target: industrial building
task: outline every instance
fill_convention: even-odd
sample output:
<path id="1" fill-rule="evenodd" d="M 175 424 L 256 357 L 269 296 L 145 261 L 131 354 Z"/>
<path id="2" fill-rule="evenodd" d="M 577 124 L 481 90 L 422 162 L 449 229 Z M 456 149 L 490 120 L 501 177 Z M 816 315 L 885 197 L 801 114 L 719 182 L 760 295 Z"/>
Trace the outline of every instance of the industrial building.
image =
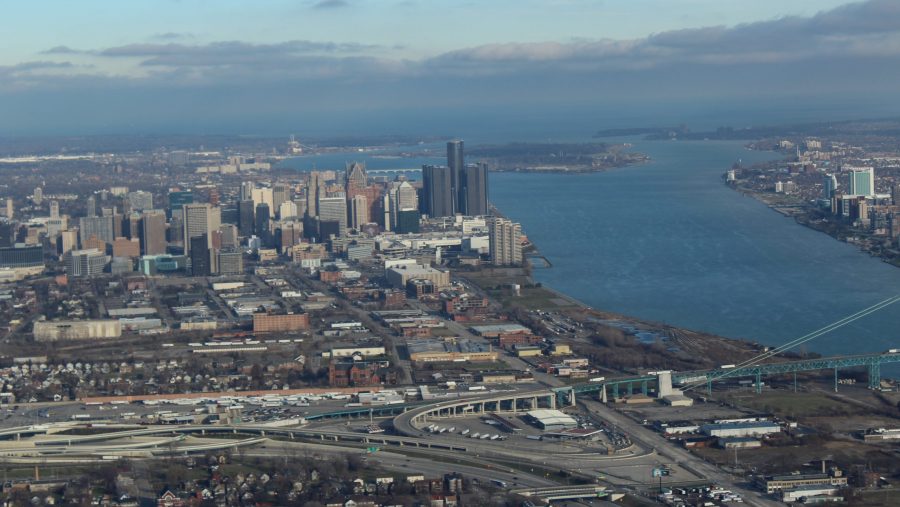
<path id="1" fill-rule="evenodd" d="M 258 332 L 301 331 L 309 328 L 309 315 L 305 313 L 299 314 L 281 314 L 253 313 L 253 331 Z"/>
<path id="2" fill-rule="evenodd" d="M 722 423 L 716 424 L 706 424 L 701 427 L 701 431 L 708 436 L 721 437 L 739 437 L 760 436 L 777 433 L 781 433 L 781 427 L 777 424 L 767 421 L 754 421 L 752 422 Z"/>
<path id="3" fill-rule="evenodd" d="M 558 410 L 550 409 L 537 409 L 526 412 L 528 419 L 542 429 L 546 431 L 555 432 L 578 427 L 577 421 L 572 417 Z"/>
<path id="4" fill-rule="evenodd" d="M 122 324 L 117 320 L 70 320 L 68 321 L 38 321 L 34 323 L 33 334 L 36 341 L 76 340 L 87 339 L 119 338 L 122 334 Z"/>
<path id="5" fill-rule="evenodd" d="M 809 474 L 794 474 L 775 476 L 766 476 L 760 481 L 760 486 L 769 494 L 813 486 L 829 486 L 846 487 L 848 483 L 848 479 L 843 474 L 841 470 L 834 468 L 828 472 Z"/>
<path id="6" fill-rule="evenodd" d="M 489 346 L 467 340 L 446 340 L 420 339 L 407 341 L 407 348 L 410 359 L 414 362 L 438 362 L 471 361 L 475 362 L 484 361 L 498 361 L 499 354 Z"/>
<path id="7" fill-rule="evenodd" d="M 438 290 L 450 286 L 450 272 L 416 264 L 405 265 L 388 268 L 385 273 L 388 281 L 392 286 L 402 289 L 406 289 L 408 281 L 415 279 L 431 281 Z"/>

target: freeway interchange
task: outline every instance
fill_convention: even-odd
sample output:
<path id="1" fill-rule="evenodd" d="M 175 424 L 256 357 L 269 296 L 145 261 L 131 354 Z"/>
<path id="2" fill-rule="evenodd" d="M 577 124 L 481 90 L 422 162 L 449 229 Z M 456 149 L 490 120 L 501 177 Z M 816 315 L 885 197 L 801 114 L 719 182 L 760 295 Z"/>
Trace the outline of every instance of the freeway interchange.
<path id="1" fill-rule="evenodd" d="M 412 471 L 444 470 L 468 473 L 473 477 L 492 478 L 509 489 L 532 495 L 544 490 L 560 497 L 617 492 L 647 493 L 655 489 L 651 471 L 662 466 L 672 473 L 663 480 L 668 486 L 718 483 L 743 495 L 749 505 L 776 505 L 769 500 L 737 486 L 729 475 L 682 449 L 674 447 L 657 434 L 600 403 L 581 397 L 577 406 L 585 416 L 580 421 L 610 422 L 620 431 L 631 436 L 627 446 L 612 449 L 606 439 L 598 442 L 540 439 L 538 430 L 526 427 L 520 434 L 503 434 L 502 439 L 471 438 L 476 431 L 504 433 L 490 424 L 487 415 L 501 413 L 511 417 L 530 409 L 574 406 L 576 400 L 572 389 L 535 387 L 393 408 L 394 414 L 362 409 L 340 411 L 348 417 L 321 417 L 298 424 L 281 426 L 273 423 L 145 425 L 95 421 L 90 424 L 67 422 L 28 425 L 0 430 L 0 460 L 20 464 L 81 463 L 118 459 L 150 459 L 223 450 L 238 450 L 247 455 L 286 456 L 298 448 L 313 448 L 322 453 L 360 453 L 390 469 Z M 436 423 L 455 431 L 431 432 L 427 427 Z M 385 430 L 369 433 L 374 425 Z"/>

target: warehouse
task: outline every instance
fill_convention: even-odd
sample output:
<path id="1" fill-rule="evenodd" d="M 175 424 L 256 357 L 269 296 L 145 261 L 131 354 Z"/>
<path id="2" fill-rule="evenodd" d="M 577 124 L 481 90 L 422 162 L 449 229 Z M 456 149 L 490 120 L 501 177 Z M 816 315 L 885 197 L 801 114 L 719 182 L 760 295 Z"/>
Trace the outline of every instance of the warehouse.
<path id="1" fill-rule="evenodd" d="M 701 431 L 706 435 L 718 437 L 744 437 L 765 435 L 778 433 L 782 430 L 779 425 L 768 421 L 757 421 L 753 422 L 728 423 L 714 424 L 709 424 L 701 426 Z"/>
<path id="2" fill-rule="evenodd" d="M 490 347 L 474 341 L 449 339 L 445 340 L 422 339 L 418 340 L 409 340 L 406 345 L 411 361 L 420 363 L 465 361 L 480 362 L 492 362 L 498 360 L 499 354 Z"/>
<path id="3" fill-rule="evenodd" d="M 529 420 L 542 429 L 551 432 L 558 432 L 567 429 L 575 428 L 579 425 L 574 418 L 558 410 L 548 409 L 529 410 L 526 414 Z"/>
<path id="4" fill-rule="evenodd" d="M 81 339 L 116 338 L 122 336 L 122 324 L 117 320 L 85 320 L 79 321 L 73 320 L 71 321 L 39 321 L 34 323 L 33 334 L 36 341 L 76 340 Z"/>

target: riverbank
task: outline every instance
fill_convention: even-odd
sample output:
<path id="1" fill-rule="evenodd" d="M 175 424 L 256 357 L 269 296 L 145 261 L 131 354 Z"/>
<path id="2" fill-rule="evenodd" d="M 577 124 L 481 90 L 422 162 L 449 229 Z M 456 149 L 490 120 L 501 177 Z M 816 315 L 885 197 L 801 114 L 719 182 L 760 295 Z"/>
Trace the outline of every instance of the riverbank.
<path id="1" fill-rule="evenodd" d="M 750 341 L 729 338 L 597 309 L 583 301 L 535 281 L 527 268 L 488 268 L 477 270 L 456 270 L 453 274 L 474 286 L 514 318 L 543 336 L 569 344 L 575 353 L 591 359 L 593 364 L 601 365 L 607 373 L 638 373 L 646 369 L 663 368 L 674 368 L 682 371 L 714 368 L 720 365 L 747 360 L 763 352 L 764 346 Z M 569 326 L 553 325 L 553 319 L 562 319 L 572 322 Z"/>
<path id="2" fill-rule="evenodd" d="M 875 234 L 870 230 L 854 227 L 831 215 L 830 211 L 820 207 L 812 205 L 799 198 L 788 195 L 775 193 L 754 188 L 741 183 L 745 180 L 736 180 L 732 182 L 726 182 L 727 186 L 764 204 L 777 213 L 794 219 L 796 223 L 827 235 L 836 240 L 853 245 L 861 251 L 879 259 L 886 263 L 896 267 L 900 267 L 900 250 L 895 246 L 890 246 L 892 242 L 886 234 Z"/>

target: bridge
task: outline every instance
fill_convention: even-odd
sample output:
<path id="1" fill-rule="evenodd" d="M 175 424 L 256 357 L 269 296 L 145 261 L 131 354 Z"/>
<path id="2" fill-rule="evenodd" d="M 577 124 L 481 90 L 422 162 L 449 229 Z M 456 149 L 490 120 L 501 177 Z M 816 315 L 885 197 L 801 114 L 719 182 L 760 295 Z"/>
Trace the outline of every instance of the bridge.
<path id="1" fill-rule="evenodd" d="M 535 488 L 527 488 L 514 490 L 510 492 L 516 494 L 523 496 L 539 498 L 546 502 L 584 498 L 603 498 L 610 495 L 603 486 L 591 485 L 576 485 L 574 486 L 566 486 Z"/>
<path id="2" fill-rule="evenodd" d="M 727 378 L 754 377 L 757 392 L 761 392 L 762 378 L 767 375 L 794 374 L 796 383 L 796 373 L 823 370 L 834 370 L 835 391 L 838 385 L 838 370 L 848 368 L 865 366 L 868 370 L 868 387 L 874 389 L 880 387 L 881 377 L 881 365 L 891 363 L 900 363 L 900 351 L 877 354 L 869 354 L 846 356 L 837 356 L 776 363 L 761 364 L 719 369 L 678 372 L 672 372 L 672 382 L 678 384 L 691 384 L 706 383 L 708 392 L 711 392 L 713 382 Z M 599 382 L 577 383 L 571 387 L 576 394 L 602 393 L 608 389 L 612 391 L 613 397 L 618 398 L 623 387 L 630 396 L 639 390 L 643 394 L 648 394 L 649 385 L 657 383 L 657 375 L 648 374 L 629 377 L 610 379 Z"/>
<path id="3" fill-rule="evenodd" d="M 371 175 L 372 174 L 383 174 L 406 173 L 417 173 L 421 172 L 421 168 L 398 168 L 394 169 L 368 169 L 366 172 Z"/>

